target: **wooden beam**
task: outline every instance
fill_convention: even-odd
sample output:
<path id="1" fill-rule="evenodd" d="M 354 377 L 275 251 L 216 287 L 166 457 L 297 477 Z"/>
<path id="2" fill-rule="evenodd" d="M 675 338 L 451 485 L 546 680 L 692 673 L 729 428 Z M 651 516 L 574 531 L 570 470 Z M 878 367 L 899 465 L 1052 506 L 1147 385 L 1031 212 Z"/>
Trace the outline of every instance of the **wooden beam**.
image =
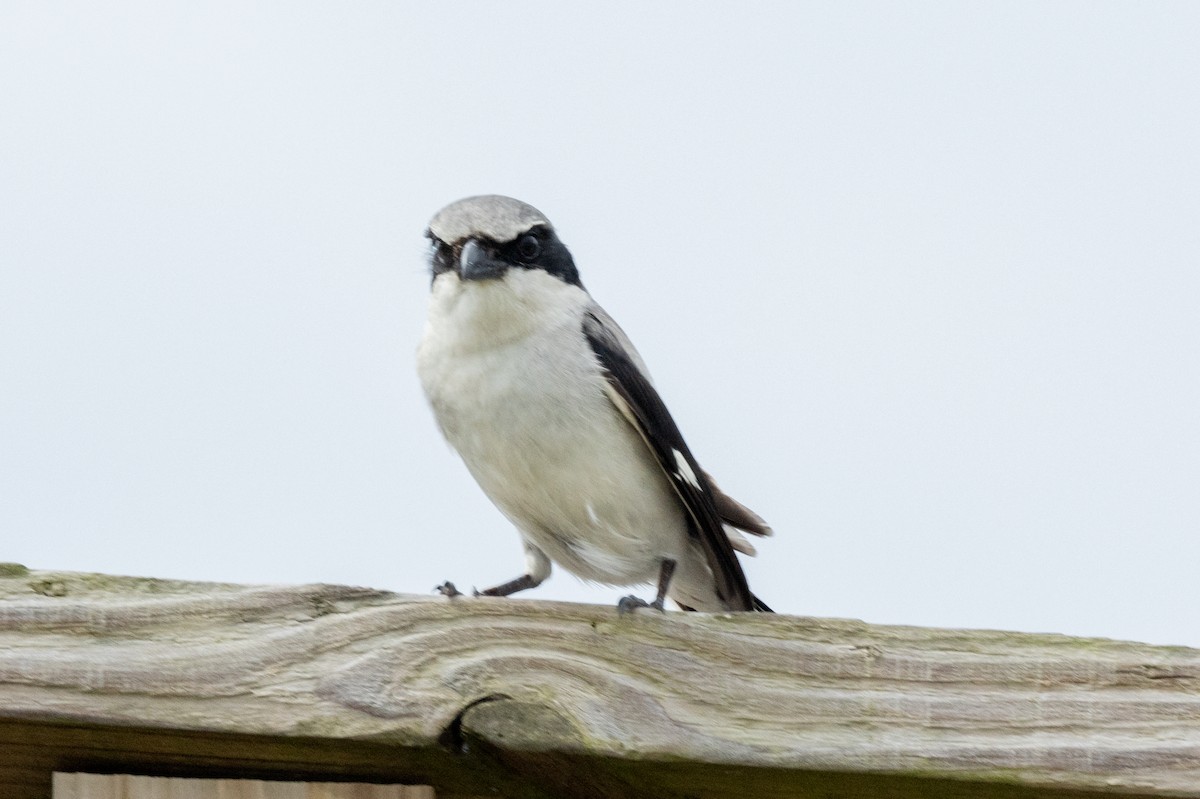
<path id="1" fill-rule="evenodd" d="M 426 786 L 371 785 L 367 784 L 294 782 L 228 779 L 196 779 L 74 773 L 54 773 L 53 778 L 53 799 L 436 799 L 432 789 Z"/>
<path id="2" fill-rule="evenodd" d="M 1200 650 L 1049 635 L 873 626 L 854 621 L 752 614 L 618 613 L 608 607 L 520 600 L 398 596 L 380 591 L 333 586 L 272 587 L 207 584 L 71 573 L 28 572 L 9 566 L 0 575 L 0 781 L 40 797 L 29 781 L 43 769 L 130 771 L 156 775 L 356 780 L 434 785 L 439 798 L 478 795 L 599 797 L 838 796 L 1200 796 Z"/>

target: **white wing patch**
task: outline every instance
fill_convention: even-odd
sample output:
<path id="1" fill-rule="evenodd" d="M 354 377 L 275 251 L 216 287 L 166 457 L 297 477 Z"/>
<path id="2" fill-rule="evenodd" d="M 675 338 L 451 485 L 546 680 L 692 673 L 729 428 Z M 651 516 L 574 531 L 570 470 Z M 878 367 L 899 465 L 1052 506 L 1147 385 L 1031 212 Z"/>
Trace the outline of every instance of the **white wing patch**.
<path id="1" fill-rule="evenodd" d="M 676 466 L 676 476 L 688 483 L 698 490 L 700 490 L 700 486 L 696 475 L 684 456 L 679 450 L 673 449 Z"/>
<path id="2" fill-rule="evenodd" d="M 750 556 L 755 556 L 757 553 L 755 547 L 736 529 L 728 525 L 724 525 L 723 527 L 732 547 L 737 551 Z"/>

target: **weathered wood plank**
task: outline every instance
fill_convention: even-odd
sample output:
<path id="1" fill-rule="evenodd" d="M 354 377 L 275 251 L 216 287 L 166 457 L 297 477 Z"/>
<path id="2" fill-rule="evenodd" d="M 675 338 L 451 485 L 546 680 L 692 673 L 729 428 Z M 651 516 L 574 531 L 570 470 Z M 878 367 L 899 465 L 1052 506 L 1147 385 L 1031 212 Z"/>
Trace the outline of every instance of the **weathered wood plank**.
<path id="1" fill-rule="evenodd" d="M 505 772 L 521 785 L 579 796 L 718 795 L 688 781 L 688 771 L 734 774 L 764 795 L 830 795 L 869 783 L 893 796 L 957 795 L 955 786 L 971 787 L 974 795 L 1090 795 L 1111 792 L 1145 796 L 1200 796 L 1200 650 L 1047 635 L 873 626 L 853 621 L 763 615 L 639 614 L 620 618 L 612 608 L 515 600 L 397 596 L 377 591 L 332 586 L 262 587 L 201 584 L 34 571 L 0 579 L 0 719 L 252 737 L 284 748 L 293 740 L 369 743 L 438 765 L 429 784 L 467 793 Z M 570 769 L 587 767 L 597 788 L 570 782 Z M 447 747 L 470 750 L 456 759 L 465 774 L 456 779 Z M 637 782 L 658 785 L 657 793 L 638 793 Z"/>
<path id="2" fill-rule="evenodd" d="M 127 773 L 147 775 L 214 778 L 231 777 L 278 780 L 429 784 L 435 779 L 448 787 L 437 794 L 438 799 L 481 799 L 482 795 L 542 799 L 547 795 L 509 773 L 438 748 L 408 748 L 363 741 L 255 736 L 142 728 L 0 720 L 0 796 L 4 799 L 51 799 L 52 772 Z"/>
<path id="3" fill-rule="evenodd" d="M 103 775 L 79 773 L 54 773 L 52 782 L 53 799 L 435 799 L 434 791 L 427 786 L 410 786 L 333 783 L 278 782 L 254 780 L 165 778 L 130 775 Z"/>

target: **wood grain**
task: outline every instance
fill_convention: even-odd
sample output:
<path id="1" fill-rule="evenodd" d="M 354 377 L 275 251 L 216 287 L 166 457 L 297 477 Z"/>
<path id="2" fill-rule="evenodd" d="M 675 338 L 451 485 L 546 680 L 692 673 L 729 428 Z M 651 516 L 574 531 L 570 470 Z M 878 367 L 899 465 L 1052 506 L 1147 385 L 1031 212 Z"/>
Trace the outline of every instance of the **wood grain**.
<path id="1" fill-rule="evenodd" d="M 759 795 L 835 795 L 838 784 L 898 785 L 893 796 L 958 794 L 930 786 L 992 786 L 994 796 L 1119 793 L 1140 796 L 1200 796 L 1200 654 L 1197 650 L 1051 635 L 873 626 L 854 621 L 751 614 L 640 613 L 620 618 L 612 608 L 521 600 L 398 596 L 374 590 L 331 586 L 272 587 L 202 584 L 66 573 L 31 572 L 0 579 L 0 720 L 98 725 L 287 739 L 369 742 L 411 752 L 458 751 L 464 764 L 485 751 L 489 762 L 557 795 L 598 796 L 685 795 L 687 770 L 678 785 L 663 777 L 680 763 L 762 777 Z M 593 769 L 595 786 L 562 784 L 550 762 Z M 629 780 L 641 770 L 658 775 L 658 793 L 639 793 Z M 720 795 L 692 785 L 695 796 Z"/>
<path id="2" fill-rule="evenodd" d="M 53 799 L 436 799 L 433 790 L 427 786 L 408 786 L 329 783 L 279 782 L 256 780 L 163 778 L 128 775 L 104 775 L 77 773 L 54 773 L 53 778 Z"/>

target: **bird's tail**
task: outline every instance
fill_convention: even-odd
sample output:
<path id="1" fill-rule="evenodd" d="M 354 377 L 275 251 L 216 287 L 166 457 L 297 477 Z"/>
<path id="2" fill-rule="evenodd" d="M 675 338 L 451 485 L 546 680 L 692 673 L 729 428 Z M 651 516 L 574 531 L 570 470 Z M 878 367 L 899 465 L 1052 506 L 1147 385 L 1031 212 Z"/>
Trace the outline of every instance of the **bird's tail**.
<path id="1" fill-rule="evenodd" d="M 773 613 L 774 611 L 755 595 L 751 594 L 752 606 L 753 611 L 769 613 Z"/>
<path id="2" fill-rule="evenodd" d="M 755 595 L 751 594 L 752 606 L 750 611 L 754 612 L 774 613 L 774 611 Z M 696 608 L 687 605 L 675 600 L 676 603 L 681 610 L 689 612 L 696 612 Z"/>

